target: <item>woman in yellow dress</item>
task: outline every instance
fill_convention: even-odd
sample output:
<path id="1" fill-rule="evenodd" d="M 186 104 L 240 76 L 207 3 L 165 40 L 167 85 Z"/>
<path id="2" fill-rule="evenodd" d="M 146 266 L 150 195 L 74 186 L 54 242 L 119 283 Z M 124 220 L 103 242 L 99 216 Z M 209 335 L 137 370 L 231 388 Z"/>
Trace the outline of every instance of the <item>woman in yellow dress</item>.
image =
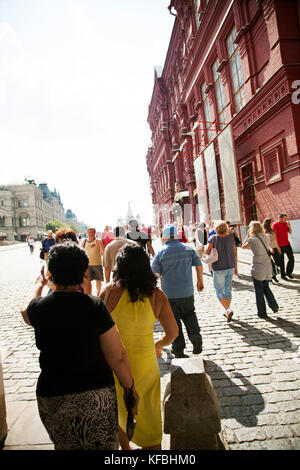
<path id="1" fill-rule="evenodd" d="M 135 430 L 132 439 L 136 445 L 145 449 L 161 449 L 162 435 L 160 376 L 157 358 L 161 357 L 163 347 L 171 344 L 178 335 L 178 327 L 167 298 L 161 289 L 156 287 L 157 279 L 151 269 L 150 260 L 145 250 L 139 244 L 127 244 L 122 247 L 117 256 L 112 283 L 107 285 L 101 295 L 117 326 L 128 356 L 134 380 L 135 388 L 139 396 L 139 404 Z M 123 391 L 116 380 L 119 427 L 119 439 L 122 450 L 127 450 L 131 449 L 126 433 L 127 412 L 123 399 Z M 154 342 L 153 331 L 155 322 L 158 318 L 165 332 L 160 339 Z"/>

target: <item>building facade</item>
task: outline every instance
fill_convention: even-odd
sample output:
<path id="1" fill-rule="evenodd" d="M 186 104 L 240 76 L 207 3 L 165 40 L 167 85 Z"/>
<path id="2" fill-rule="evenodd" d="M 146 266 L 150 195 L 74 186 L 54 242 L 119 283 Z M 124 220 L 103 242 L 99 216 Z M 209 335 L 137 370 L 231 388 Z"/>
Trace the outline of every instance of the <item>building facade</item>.
<path id="1" fill-rule="evenodd" d="M 71 226 L 73 227 L 74 226 L 78 232 L 78 236 L 81 236 L 87 233 L 87 231 L 88 227 L 86 223 L 83 222 L 78 220 L 76 216 L 72 211 L 71 209 L 68 209 L 65 214 L 65 220 L 66 224 L 69 228 Z"/>
<path id="2" fill-rule="evenodd" d="M 19 241 L 25 241 L 29 235 L 38 240 L 45 234 L 45 226 L 47 222 L 54 220 L 59 220 L 64 223 L 66 222 L 65 213 L 59 194 L 55 191 L 51 192 L 45 183 L 38 185 L 33 181 L 27 181 L 26 183 L 20 184 L 0 186 L 0 230 L 1 238 L 10 241 L 18 240 Z"/>
<path id="3" fill-rule="evenodd" d="M 217 219 L 224 219 L 237 224 L 243 239 L 250 221 L 270 217 L 275 221 L 281 212 L 287 213 L 293 229 L 291 241 L 295 251 L 300 251 L 300 162 L 299 158 L 300 136 L 300 8 L 298 0 L 171 0 L 169 8 L 175 19 L 164 68 L 155 70 L 154 85 L 148 116 L 148 121 L 152 134 L 152 144 L 146 156 L 156 221 L 166 222 L 174 219 L 174 203 L 179 203 L 183 210 L 187 207 L 188 213 L 183 220 L 203 221 L 210 224 Z"/>

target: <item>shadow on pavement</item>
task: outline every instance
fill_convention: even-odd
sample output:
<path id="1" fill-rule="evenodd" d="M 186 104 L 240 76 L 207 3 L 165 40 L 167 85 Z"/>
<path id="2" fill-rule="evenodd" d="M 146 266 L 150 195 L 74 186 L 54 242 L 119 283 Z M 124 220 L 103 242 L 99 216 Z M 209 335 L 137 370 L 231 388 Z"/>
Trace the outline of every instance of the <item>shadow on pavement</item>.
<path id="1" fill-rule="evenodd" d="M 168 353 L 168 356 L 166 360 L 163 358 L 158 359 L 158 364 L 160 373 L 160 377 L 162 377 L 165 375 L 170 374 L 170 370 L 171 362 L 174 357 L 174 356 Z"/>
<path id="2" fill-rule="evenodd" d="M 263 330 L 259 328 L 253 326 L 246 322 L 237 319 L 233 319 L 232 322 L 228 326 L 234 331 L 242 336 L 243 336 L 242 340 L 252 346 L 255 345 L 269 349 L 280 349 L 283 351 L 295 351 L 295 346 L 291 343 L 290 339 L 276 332 Z M 268 321 L 262 319 L 262 328 L 265 328 L 269 322 L 273 324 L 277 325 L 281 328 L 284 329 L 283 323 L 278 322 L 278 320 L 273 319 L 269 317 Z"/>
<path id="3" fill-rule="evenodd" d="M 293 335 L 297 337 L 300 335 L 300 325 L 299 323 L 295 323 L 285 319 L 278 316 L 277 315 L 277 319 L 270 318 L 268 321 L 269 321 L 285 331 L 289 333 L 295 334 Z M 290 331 L 294 329 L 296 331 Z"/>
<path id="4" fill-rule="evenodd" d="M 242 274 L 238 274 L 238 277 L 234 277 L 232 281 L 232 286 L 235 291 L 243 291 L 247 290 L 253 292 L 254 292 L 254 288 L 252 280 L 252 277 L 247 275 Z M 245 282 L 249 282 L 251 284 L 245 284 Z"/>
<path id="5" fill-rule="evenodd" d="M 234 291 L 246 291 L 254 292 L 254 288 L 252 284 L 252 286 L 247 284 L 246 285 L 236 280 L 233 280 L 232 283 L 232 287 Z"/>
<path id="6" fill-rule="evenodd" d="M 289 280 L 287 285 L 283 281 L 279 281 L 279 285 L 278 283 L 277 285 L 286 289 L 292 290 L 296 290 L 300 295 L 300 285 L 299 281 L 295 280 Z"/>
<path id="7" fill-rule="evenodd" d="M 232 371 L 232 377 L 226 374 L 222 369 L 222 368 L 212 361 L 205 360 L 205 371 L 211 378 L 217 395 L 219 399 L 221 417 L 227 419 L 231 418 L 235 419 L 246 427 L 252 427 L 258 424 L 257 416 L 265 407 L 265 403 L 261 393 L 258 388 L 254 385 L 244 376 L 239 372 Z"/>
<path id="8" fill-rule="evenodd" d="M 254 293 L 254 288 L 253 284 L 252 277 L 247 275 L 242 274 L 238 274 L 238 278 L 234 278 L 232 282 L 232 285 L 234 289 L 238 291 L 241 290 L 246 290 L 253 291 Z M 279 283 L 270 282 L 270 287 L 272 288 L 274 286 L 278 287 L 282 287 L 286 289 L 299 291 L 299 295 L 300 293 L 300 285 L 299 280 L 295 279 L 286 281 L 281 281 L 283 280 L 279 279 Z M 250 283 L 250 285 L 246 285 L 242 282 L 240 281 L 245 281 Z M 288 281 L 288 284 L 284 283 Z"/>
<path id="9" fill-rule="evenodd" d="M 251 282 L 251 286 L 252 284 L 252 277 L 248 275 L 242 274 L 239 273 L 238 276 L 239 279 L 244 280 L 250 282 Z M 234 279 L 233 283 L 234 282 L 239 282 Z"/>

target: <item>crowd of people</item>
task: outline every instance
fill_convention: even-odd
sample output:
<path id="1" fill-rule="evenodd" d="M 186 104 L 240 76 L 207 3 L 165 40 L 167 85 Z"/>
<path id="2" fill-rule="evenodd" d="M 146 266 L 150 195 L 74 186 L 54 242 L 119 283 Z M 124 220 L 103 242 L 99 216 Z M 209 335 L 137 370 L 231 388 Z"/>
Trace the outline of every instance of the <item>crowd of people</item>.
<path id="1" fill-rule="evenodd" d="M 102 450 L 132 449 L 131 442 L 144 449 L 161 449 L 162 435 L 160 376 L 157 359 L 161 357 L 163 348 L 170 345 L 172 354 L 177 358 L 184 358 L 186 346 L 183 325 L 196 355 L 202 352 L 202 338 L 194 304 L 193 268 L 196 275 L 196 288 L 200 293 L 204 290 L 203 263 L 207 265 L 213 279 L 213 288 L 228 323 L 232 321 L 232 282 L 234 274 L 238 274 L 237 246 L 252 250 L 251 276 L 253 281 L 258 317 L 268 319 L 265 300 L 274 313 L 280 308 L 270 288 L 270 280 L 277 281 L 276 265 L 283 279 L 293 279 L 294 258 L 287 234 L 292 232 L 286 214 L 280 214 L 279 220 L 272 225 L 269 218 L 262 223 L 252 220 L 245 240 L 241 243 L 236 228 L 227 221 L 216 221 L 209 231 L 204 223 L 193 224 L 188 228 L 173 224 L 158 228 L 154 231 L 131 220 L 127 227 L 118 226 L 113 229 L 107 226 L 99 236 L 94 226 L 88 228 L 86 237 L 80 240 L 72 229 L 66 228 L 48 232 L 41 246 L 45 263 L 21 310 L 25 322 L 34 328 L 37 347 L 40 351 L 40 372 L 36 392 L 40 417 L 56 449 L 73 450 L 77 449 Z M 154 342 L 153 329 L 157 319 L 164 330 L 159 339 Z M 153 235 L 161 239 L 161 245 L 155 253 L 152 242 Z M 92 281 L 96 281 L 96 295 L 92 295 Z M 285 269 L 284 254 L 288 255 L 288 263 Z M 42 295 L 44 286 L 48 286 L 47 295 Z"/>

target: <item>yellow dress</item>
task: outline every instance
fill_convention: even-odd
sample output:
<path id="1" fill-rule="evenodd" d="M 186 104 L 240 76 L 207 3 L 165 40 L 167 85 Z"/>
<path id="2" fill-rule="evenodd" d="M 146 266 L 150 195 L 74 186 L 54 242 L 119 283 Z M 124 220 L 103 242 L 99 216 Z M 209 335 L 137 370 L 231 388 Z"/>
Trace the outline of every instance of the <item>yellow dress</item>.
<path id="1" fill-rule="evenodd" d="M 144 301 L 131 302 L 128 291 L 125 289 L 117 305 L 111 314 L 119 330 L 122 341 L 126 349 L 130 364 L 136 390 L 139 396 L 138 413 L 136 417 L 136 425 L 132 441 L 137 445 L 143 447 L 148 447 L 160 444 L 162 437 L 161 403 L 160 380 L 160 376 L 158 364 L 156 356 L 153 334 L 154 324 L 156 320 L 149 298 L 145 298 Z M 119 384 L 118 380 L 115 376 L 115 381 L 117 393 L 119 425 L 126 434 L 127 411 L 123 399 L 123 389 Z"/>

